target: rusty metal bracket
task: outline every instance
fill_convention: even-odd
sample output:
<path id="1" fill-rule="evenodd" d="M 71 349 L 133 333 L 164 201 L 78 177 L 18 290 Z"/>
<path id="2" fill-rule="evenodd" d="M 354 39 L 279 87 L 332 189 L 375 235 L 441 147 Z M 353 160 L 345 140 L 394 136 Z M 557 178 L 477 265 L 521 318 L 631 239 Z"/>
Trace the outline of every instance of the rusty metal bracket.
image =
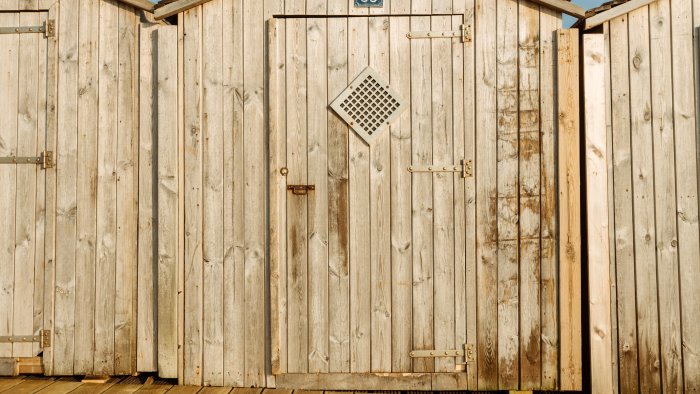
<path id="1" fill-rule="evenodd" d="M 420 31 L 410 32 L 406 35 L 410 39 L 421 39 L 444 38 L 460 38 L 463 43 L 472 42 L 472 28 L 471 24 L 462 24 L 459 30 L 449 31 Z"/>
<path id="2" fill-rule="evenodd" d="M 419 166 L 412 166 L 408 167 L 408 171 L 412 173 L 423 172 L 435 173 L 440 172 L 454 172 L 461 173 L 461 178 L 469 178 L 473 176 L 473 164 L 471 160 L 469 161 L 462 160 L 459 165 L 441 165 Z"/>
<path id="3" fill-rule="evenodd" d="M 307 195 L 309 191 L 314 191 L 315 189 L 315 185 L 288 185 L 286 190 L 292 191 L 293 194 L 301 196 L 302 195 Z"/>
<path id="4" fill-rule="evenodd" d="M 47 20 L 43 25 L 37 26 L 26 26 L 4 27 L 0 27 L 0 34 L 19 34 L 40 33 L 44 33 L 45 37 L 55 37 L 55 20 Z"/>
<path id="5" fill-rule="evenodd" d="M 38 164 L 42 165 L 42 169 L 53 168 L 55 164 L 54 161 L 54 156 L 52 151 L 44 151 L 40 156 L 30 157 L 19 157 L 15 156 L 11 157 L 0 157 L 0 164 L 13 164 L 18 165 L 27 164 L 38 165 Z"/>
<path id="6" fill-rule="evenodd" d="M 447 357 L 464 358 L 464 362 L 455 362 L 455 370 L 458 372 L 465 372 L 469 364 L 474 362 L 475 358 L 475 348 L 474 344 L 464 344 L 462 349 L 442 350 L 414 350 L 409 353 L 411 358 L 443 358 Z"/>

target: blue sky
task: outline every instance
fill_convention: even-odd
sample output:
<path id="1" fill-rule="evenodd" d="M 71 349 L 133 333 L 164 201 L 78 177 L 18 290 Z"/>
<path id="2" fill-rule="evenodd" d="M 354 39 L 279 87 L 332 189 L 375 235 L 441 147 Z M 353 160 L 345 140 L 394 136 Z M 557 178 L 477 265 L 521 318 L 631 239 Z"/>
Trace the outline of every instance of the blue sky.
<path id="1" fill-rule="evenodd" d="M 608 0 L 574 0 L 573 2 L 581 6 L 585 9 L 588 9 L 597 6 Z M 566 16 L 564 21 L 564 25 L 567 27 L 571 25 L 574 21 L 574 18 L 573 18 Z"/>

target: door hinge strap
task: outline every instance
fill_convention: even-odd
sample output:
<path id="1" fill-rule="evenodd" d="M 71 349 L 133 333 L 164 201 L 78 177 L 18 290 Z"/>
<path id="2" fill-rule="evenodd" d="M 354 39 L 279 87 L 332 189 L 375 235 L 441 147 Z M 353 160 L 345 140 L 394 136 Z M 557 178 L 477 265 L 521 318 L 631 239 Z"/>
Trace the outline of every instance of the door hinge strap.
<path id="1" fill-rule="evenodd" d="M 32 157 L 0 157 L 0 164 L 14 164 L 18 165 L 23 164 L 30 164 L 34 165 L 41 164 L 43 169 L 52 168 L 54 167 L 54 157 L 52 151 L 44 151 L 40 156 Z"/>
<path id="2" fill-rule="evenodd" d="M 55 37 L 55 20 L 49 20 L 42 25 L 38 26 L 4 27 L 0 27 L 0 34 L 15 34 L 38 33 L 43 33 L 47 37 Z"/>
<path id="3" fill-rule="evenodd" d="M 41 336 L 39 335 L 35 335 L 33 336 L 0 336 L 0 343 L 26 343 L 41 342 Z"/>
<path id="4" fill-rule="evenodd" d="M 462 178 L 468 178 L 473 176 L 473 164 L 471 160 L 469 161 L 462 160 L 459 165 L 441 165 L 419 166 L 412 166 L 408 167 L 408 171 L 412 173 L 423 172 L 435 173 L 440 172 L 454 172 L 461 173 Z"/>
<path id="5" fill-rule="evenodd" d="M 28 335 L 0 336 L 0 343 L 40 343 L 41 348 L 50 347 L 51 343 L 51 330 L 41 330 L 39 335 Z"/>
<path id="6" fill-rule="evenodd" d="M 421 31 L 409 32 L 406 36 L 410 39 L 420 39 L 443 38 L 460 38 L 463 43 L 472 42 L 472 29 L 470 24 L 464 24 L 460 26 L 460 30 L 450 31 Z"/>

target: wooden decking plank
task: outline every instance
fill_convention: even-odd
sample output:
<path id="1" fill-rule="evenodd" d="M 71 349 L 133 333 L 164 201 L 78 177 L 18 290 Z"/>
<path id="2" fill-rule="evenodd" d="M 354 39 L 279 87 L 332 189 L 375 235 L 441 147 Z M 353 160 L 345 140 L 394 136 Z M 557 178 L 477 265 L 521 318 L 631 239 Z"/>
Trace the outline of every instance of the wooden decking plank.
<path id="1" fill-rule="evenodd" d="M 15 378 L 0 378 L 0 392 L 2 392 L 16 386 L 21 383 L 24 379 L 24 377 L 19 377 Z"/>
<path id="2" fill-rule="evenodd" d="M 103 393 L 117 394 L 121 394 L 132 393 L 137 391 L 144 386 L 143 385 L 137 384 L 115 384 Z"/>
<path id="3" fill-rule="evenodd" d="M 55 381 L 55 382 L 38 391 L 38 393 L 47 394 L 64 394 L 69 393 L 81 386 L 83 383 L 79 381 Z"/>
<path id="4" fill-rule="evenodd" d="M 173 387 L 175 386 L 171 385 L 161 385 L 147 384 L 140 388 L 138 391 L 140 393 L 163 394 L 167 392 Z"/>
<path id="5" fill-rule="evenodd" d="M 28 378 L 23 380 L 20 384 L 9 388 L 2 392 L 15 394 L 34 393 L 52 384 L 56 380 L 52 378 Z"/>
<path id="6" fill-rule="evenodd" d="M 166 392 L 169 394 L 193 394 L 198 393 L 201 389 L 201 387 L 197 386 L 173 386 Z"/>

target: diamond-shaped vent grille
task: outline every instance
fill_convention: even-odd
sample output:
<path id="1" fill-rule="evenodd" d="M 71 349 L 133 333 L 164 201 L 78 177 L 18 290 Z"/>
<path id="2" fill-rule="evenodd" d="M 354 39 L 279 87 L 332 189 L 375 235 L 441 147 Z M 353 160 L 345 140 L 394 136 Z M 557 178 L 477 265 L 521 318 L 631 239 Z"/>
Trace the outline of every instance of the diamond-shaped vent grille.
<path id="1" fill-rule="evenodd" d="M 369 144 L 380 134 L 398 117 L 405 108 L 402 99 L 376 71 L 369 67 L 361 73 L 339 97 L 335 99 L 331 105 L 335 112 L 354 129 L 356 133 Z"/>

